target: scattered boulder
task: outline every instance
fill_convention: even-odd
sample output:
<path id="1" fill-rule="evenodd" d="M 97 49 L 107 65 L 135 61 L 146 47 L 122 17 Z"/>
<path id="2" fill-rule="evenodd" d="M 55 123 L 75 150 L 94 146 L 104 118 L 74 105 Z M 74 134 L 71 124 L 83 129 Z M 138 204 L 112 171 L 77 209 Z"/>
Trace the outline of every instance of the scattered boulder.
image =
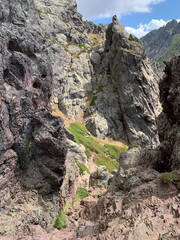
<path id="1" fill-rule="evenodd" d="M 99 166 L 95 172 L 90 175 L 90 186 L 106 187 L 105 188 L 108 186 L 109 174 L 109 173 L 106 167 L 104 166 Z"/>

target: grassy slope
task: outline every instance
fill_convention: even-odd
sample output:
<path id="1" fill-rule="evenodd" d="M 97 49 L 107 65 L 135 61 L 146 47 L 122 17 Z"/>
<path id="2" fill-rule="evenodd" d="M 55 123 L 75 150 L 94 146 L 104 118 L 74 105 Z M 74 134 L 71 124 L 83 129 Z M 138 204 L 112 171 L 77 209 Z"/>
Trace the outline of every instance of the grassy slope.
<path id="1" fill-rule="evenodd" d="M 95 153 L 94 162 L 98 165 L 105 165 L 110 173 L 113 169 L 118 169 L 119 165 L 119 162 L 118 162 L 120 154 L 125 151 L 127 151 L 128 147 L 126 145 L 118 146 L 110 144 L 103 144 L 105 145 L 100 144 L 97 140 L 97 137 L 96 139 L 91 136 L 88 136 L 86 133 L 88 132 L 84 125 L 78 122 L 73 122 L 75 123 L 71 123 L 68 129 L 74 136 L 77 143 L 79 144 L 83 144 L 86 150 L 86 154 L 88 158 L 90 157 L 92 152 Z"/>

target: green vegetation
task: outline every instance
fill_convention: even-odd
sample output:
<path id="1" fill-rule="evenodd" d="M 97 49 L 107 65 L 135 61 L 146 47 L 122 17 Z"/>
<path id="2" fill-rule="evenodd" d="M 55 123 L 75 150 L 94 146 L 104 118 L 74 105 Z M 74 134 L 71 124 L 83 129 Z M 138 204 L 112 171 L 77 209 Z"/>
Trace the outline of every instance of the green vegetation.
<path id="1" fill-rule="evenodd" d="M 35 9 L 38 14 L 40 19 L 43 19 L 41 15 L 42 14 L 43 14 L 56 15 L 49 10 L 45 11 L 42 11 L 36 7 L 35 8 Z"/>
<path id="2" fill-rule="evenodd" d="M 101 154 L 99 154 L 94 157 L 94 161 L 98 166 L 102 165 L 105 166 L 110 173 L 112 172 L 112 170 L 120 168 L 119 167 L 119 163 L 115 160 L 109 157 L 107 157 Z"/>
<path id="3" fill-rule="evenodd" d="M 117 169 L 119 168 L 119 164 L 118 162 L 120 154 L 126 151 L 127 151 L 128 147 L 126 146 L 119 146 L 108 144 L 102 145 L 91 136 L 86 136 L 84 135 L 88 132 L 84 125 L 78 122 L 73 122 L 75 123 L 71 123 L 68 129 L 74 136 L 77 143 L 79 144 L 83 144 L 85 148 L 85 152 L 88 158 L 92 156 L 92 152 L 96 154 L 94 158 L 94 162 L 99 166 L 100 165 L 106 166 L 106 167 L 110 173 L 111 173 L 113 169 Z M 80 174 L 81 174 L 86 171 L 88 173 L 90 173 L 88 168 L 83 164 L 79 162 L 77 162 L 77 166 L 78 166 L 80 170 Z"/>
<path id="4" fill-rule="evenodd" d="M 136 55 L 138 53 L 133 49 L 128 49 L 128 50 L 131 54 Z"/>
<path id="5" fill-rule="evenodd" d="M 135 148 L 133 147 L 139 148 L 140 146 L 141 145 L 137 142 L 136 142 L 130 146 L 132 147 L 130 148 Z"/>
<path id="6" fill-rule="evenodd" d="M 98 194 L 98 198 L 100 198 L 103 194 L 103 192 L 101 192 Z"/>
<path id="7" fill-rule="evenodd" d="M 99 34 L 90 34 L 90 37 L 92 41 L 92 47 L 96 47 L 100 45 L 102 45 L 103 48 L 105 44 L 105 40 L 102 38 L 101 38 Z"/>
<path id="8" fill-rule="evenodd" d="M 176 173 L 178 172 L 174 171 L 172 172 L 167 172 L 160 174 L 159 179 L 162 183 L 168 184 L 178 181 L 176 182 L 180 181 L 180 175 Z"/>
<path id="9" fill-rule="evenodd" d="M 92 156 L 92 155 L 90 150 L 88 148 L 87 150 L 86 148 L 85 153 L 88 159 L 89 158 Z"/>
<path id="10" fill-rule="evenodd" d="M 68 42 L 64 47 L 65 51 L 66 51 L 70 54 L 75 58 L 79 58 L 82 53 L 86 53 L 90 54 L 91 52 L 91 50 L 87 48 L 85 44 L 77 44 L 73 42 Z M 75 46 L 81 49 L 78 53 L 74 54 L 69 52 L 68 49 L 69 45 L 70 47 L 71 45 Z"/>
<path id="11" fill-rule="evenodd" d="M 86 105 L 89 106 L 95 106 L 95 102 L 97 98 L 97 94 L 101 92 L 103 92 L 103 86 L 97 85 L 99 84 L 94 84 L 92 87 L 92 92 L 89 93 L 87 97 L 87 101 Z M 103 72 L 96 72 L 96 74 L 101 74 Z M 95 75 L 97 76 L 99 75 Z"/>
<path id="12" fill-rule="evenodd" d="M 78 187 L 76 192 L 76 196 L 78 199 L 83 200 L 84 198 L 89 196 L 89 193 L 87 189 Z"/>
<path id="13" fill-rule="evenodd" d="M 73 200 L 72 203 L 72 207 L 73 209 L 77 206 L 79 201 L 76 199 L 77 200 Z"/>
<path id="14" fill-rule="evenodd" d="M 78 166 L 80 175 L 81 175 L 85 172 L 88 172 L 86 173 L 90 174 L 90 172 L 87 166 L 84 166 L 86 165 L 80 162 L 76 162 L 77 166 Z"/>
<path id="15" fill-rule="evenodd" d="M 138 41 L 138 38 L 132 34 L 129 35 L 129 40 L 134 41 Z"/>
<path id="16" fill-rule="evenodd" d="M 90 94 L 89 92 L 87 99 L 87 104 L 86 102 L 87 106 L 95 106 L 95 102 L 97 98 L 97 96 L 95 96 L 95 95 L 92 91 Z"/>
<path id="17" fill-rule="evenodd" d="M 119 146 L 107 144 L 105 144 L 104 147 L 107 148 L 107 152 L 106 153 L 111 157 L 117 160 L 119 160 L 119 158 L 121 154 L 122 153 L 128 150 L 128 147 L 126 146 Z"/>
<path id="18" fill-rule="evenodd" d="M 69 131 L 74 135 L 75 139 L 78 144 L 83 144 L 86 150 L 87 157 L 91 156 L 90 155 L 90 151 L 99 154 L 104 154 L 105 148 L 91 136 L 86 137 L 85 134 L 86 133 L 88 132 L 86 128 L 80 123 L 78 122 L 74 122 L 76 123 L 71 123 L 69 127 L 68 128 Z"/>
<path id="19" fill-rule="evenodd" d="M 61 210 L 59 214 L 58 215 L 57 219 L 56 219 L 54 224 L 54 228 L 61 229 L 68 227 L 67 226 L 66 221 L 66 217 L 65 213 Z"/>

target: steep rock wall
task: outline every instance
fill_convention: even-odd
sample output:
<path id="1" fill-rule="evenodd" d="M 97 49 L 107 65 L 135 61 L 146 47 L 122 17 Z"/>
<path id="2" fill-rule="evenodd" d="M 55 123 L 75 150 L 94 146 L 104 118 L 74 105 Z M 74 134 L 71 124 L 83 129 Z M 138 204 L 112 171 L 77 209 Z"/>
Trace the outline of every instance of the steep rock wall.
<path id="1" fill-rule="evenodd" d="M 39 20 L 38 15 L 34 8 L 34 2 L 31 0 L 26 1 L 23 0 L 19 1 L 4 1 L 0 3 L 0 99 L 0 179 L 1 177 L 0 188 L 1 204 L 3 205 L 7 199 L 6 190 L 7 192 L 12 179 L 15 183 L 17 177 L 26 189 L 34 188 L 38 190 L 40 194 L 56 193 L 61 185 L 65 170 L 64 164 L 67 150 L 64 124 L 62 120 L 51 115 L 49 105 L 52 89 L 52 69 L 48 59 L 45 47 L 45 40 L 39 24 Z"/>
<path id="2" fill-rule="evenodd" d="M 158 140 L 155 115 L 159 107 L 158 96 L 158 86 L 156 77 L 152 71 L 148 61 L 145 56 L 143 48 L 139 42 L 129 41 L 127 32 L 123 37 L 124 30 L 117 30 L 110 34 L 110 28 L 115 29 L 117 25 L 115 22 L 108 29 L 107 38 L 105 44 L 105 32 L 106 28 L 101 25 L 97 26 L 89 22 L 83 22 L 80 14 L 77 13 L 76 5 L 75 1 L 70 2 L 62 1 L 50 1 L 48 5 L 45 0 L 35 1 L 35 6 L 40 18 L 40 25 L 47 41 L 46 48 L 53 70 L 53 90 L 51 100 L 52 104 L 54 104 L 67 116 L 71 119 L 84 121 L 88 130 L 94 135 L 103 138 L 108 137 L 123 140 L 132 144 L 136 142 L 144 146 L 147 144 L 154 145 L 158 144 Z M 131 105 L 129 95 L 133 93 L 137 94 L 135 101 L 137 106 L 130 110 L 128 114 L 125 114 L 127 105 Z M 127 86 L 131 86 L 131 90 L 123 92 Z M 121 84 L 118 80 L 124 83 L 123 89 L 121 89 Z M 118 64 L 122 65 L 117 69 L 115 69 Z M 142 133 L 145 127 L 146 132 Z M 131 103 L 135 100 L 131 98 Z M 138 115 L 135 120 L 136 113 Z"/>

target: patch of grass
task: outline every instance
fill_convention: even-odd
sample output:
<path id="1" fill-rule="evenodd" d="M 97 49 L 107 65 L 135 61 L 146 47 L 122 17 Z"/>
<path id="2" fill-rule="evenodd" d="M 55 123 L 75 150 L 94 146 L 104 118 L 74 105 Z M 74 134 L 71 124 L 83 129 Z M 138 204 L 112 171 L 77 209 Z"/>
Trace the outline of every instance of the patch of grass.
<path id="1" fill-rule="evenodd" d="M 76 58 L 80 59 L 79 58 L 82 53 L 90 53 L 91 51 L 91 50 L 87 48 L 85 44 L 77 44 L 73 42 L 68 42 L 64 47 L 65 51 L 66 51 L 75 58 Z M 70 53 L 68 50 L 68 47 L 72 45 L 73 46 L 75 46 L 81 49 L 77 54 Z"/>
<path id="2" fill-rule="evenodd" d="M 91 136 L 86 137 L 85 134 L 86 133 L 88 132 L 86 128 L 81 123 L 77 122 L 73 123 L 72 122 L 68 128 L 69 131 L 74 135 L 75 139 L 78 144 L 83 144 L 86 150 L 86 155 L 90 156 L 90 152 L 94 152 L 95 153 L 104 155 L 105 150 L 104 146 L 103 146 L 98 142 Z"/>
<path id="3" fill-rule="evenodd" d="M 112 170 L 120 168 L 119 167 L 119 162 L 118 162 L 115 160 L 109 157 L 107 157 L 101 154 L 99 154 L 94 157 L 94 161 L 98 166 L 102 165 L 106 167 L 110 174 L 112 171 Z"/>
<path id="4" fill-rule="evenodd" d="M 89 193 L 87 189 L 78 187 L 76 192 L 76 196 L 78 199 L 83 200 L 84 198 L 89 196 Z"/>
<path id="5" fill-rule="evenodd" d="M 49 41 L 53 44 L 59 44 L 57 40 L 52 39 L 48 38 Z"/>
<path id="6" fill-rule="evenodd" d="M 67 227 L 66 220 L 67 222 L 66 217 L 66 216 L 64 212 L 61 210 L 58 215 L 58 216 L 55 221 L 54 226 L 54 228 L 61 229 L 66 228 Z"/>
<path id="7" fill-rule="evenodd" d="M 159 179 L 162 183 L 169 184 L 174 183 L 172 182 L 180 181 L 180 175 L 176 173 L 178 172 L 174 171 L 172 172 L 166 172 L 159 175 Z"/>
<path id="8" fill-rule="evenodd" d="M 72 208 L 74 209 L 78 204 L 78 200 L 76 199 L 77 200 L 73 200 L 72 203 Z"/>
<path id="9" fill-rule="evenodd" d="M 103 45 L 105 42 L 105 40 L 100 37 L 99 34 L 90 34 L 90 37 L 92 41 L 92 46 L 95 47 L 100 46 L 98 45 Z"/>
<path id="10" fill-rule="evenodd" d="M 89 158 L 92 156 L 92 155 L 90 150 L 88 148 L 87 150 L 86 148 L 85 153 L 88 159 Z"/>
<path id="11" fill-rule="evenodd" d="M 90 174 L 90 172 L 87 166 L 84 166 L 86 165 L 80 162 L 76 162 L 77 166 L 78 166 L 80 175 L 81 175 L 85 172 L 88 172 L 86 173 Z"/>
<path id="12" fill-rule="evenodd" d="M 118 146 L 107 144 L 105 144 L 104 147 L 107 148 L 107 152 L 106 153 L 111 157 L 117 160 L 119 160 L 120 154 L 128 150 L 128 148 L 129 147 L 125 146 L 120 147 L 122 146 Z"/>

